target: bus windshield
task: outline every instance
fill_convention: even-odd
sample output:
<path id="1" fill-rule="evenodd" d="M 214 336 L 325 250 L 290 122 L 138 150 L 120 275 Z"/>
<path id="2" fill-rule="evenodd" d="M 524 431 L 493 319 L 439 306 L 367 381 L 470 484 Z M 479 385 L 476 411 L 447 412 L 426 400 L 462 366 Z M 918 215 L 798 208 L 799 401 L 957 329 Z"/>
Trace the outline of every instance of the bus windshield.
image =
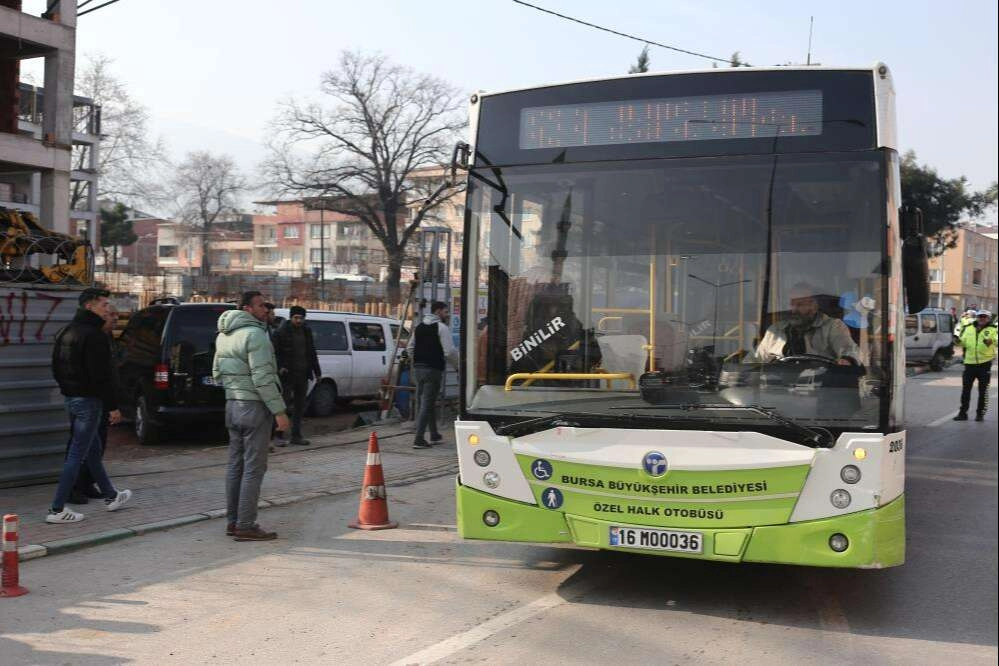
<path id="1" fill-rule="evenodd" d="M 762 407 L 805 425 L 847 429 L 878 429 L 887 383 L 886 157 L 874 150 L 836 153 L 661 159 L 473 169 L 469 190 L 469 288 L 478 290 L 480 318 L 466 335 L 466 410 L 475 416 L 536 417 L 551 414 L 647 415 L 743 424 L 766 421 L 764 412 L 732 406 Z"/>

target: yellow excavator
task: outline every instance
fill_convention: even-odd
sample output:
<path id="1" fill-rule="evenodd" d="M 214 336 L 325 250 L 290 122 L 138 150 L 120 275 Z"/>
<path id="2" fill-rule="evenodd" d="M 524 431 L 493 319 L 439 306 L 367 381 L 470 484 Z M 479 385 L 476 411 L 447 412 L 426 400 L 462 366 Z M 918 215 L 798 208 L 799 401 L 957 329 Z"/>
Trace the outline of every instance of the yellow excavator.
<path id="1" fill-rule="evenodd" d="M 87 242 L 75 237 L 45 229 L 32 213 L 0 207 L 0 281 L 64 284 L 89 284 L 92 279 L 92 251 Z M 30 265 L 29 257 L 35 254 L 50 254 L 56 256 L 57 261 L 54 265 L 35 268 Z"/>

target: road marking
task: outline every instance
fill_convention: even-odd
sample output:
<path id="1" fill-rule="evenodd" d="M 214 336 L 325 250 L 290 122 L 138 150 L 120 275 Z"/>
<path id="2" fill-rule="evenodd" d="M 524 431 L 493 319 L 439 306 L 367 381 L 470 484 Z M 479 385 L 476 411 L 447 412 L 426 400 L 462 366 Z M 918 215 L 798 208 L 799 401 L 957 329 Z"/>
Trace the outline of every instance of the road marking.
<path id="1" fill-rule="evenodd" d="M 457 526 L 448 524 L 422 523 L 407 523 L 406 526 L 411 528 L 428 530 L 451 531 L 457 531 Z"/>
<path id="2" fill-rule="evenodd" d="M 954 410 L 956 411 L 950 413 L 931 422 L 926 425 L 926 427 L 935 427 L 939 426 L 948 421 L 952 420 L 957 415 L 958 411 Z"/>
<path id="3" fill-rule="evenodd" d="M 552 609 L 570 602 L 569 597 L 574 597 L 585 593 L 598 585 L 601 581 L 600 576 L 566 587 L 559 593 L 548 594 L 530 603 L 497 616 L 470 630 L 461 633 L 393 662 L 390 666 L 407 666 L 429 664 L 439 661 L 493 636 L 498 633 Z M 577 573 L 583 565 L 577 564 L 568 569 L 569 577 Z"/>
<path id="4" fill-rule="evenodd" d="M 906 461 L 918 461 L 939 462 L 958 464 L 962 464 L 978 466 L 984 466 L 995 467 L 997 463 L 990 461 L 944 458 L 919 456 L 918 456 L 907 456 Z"/>

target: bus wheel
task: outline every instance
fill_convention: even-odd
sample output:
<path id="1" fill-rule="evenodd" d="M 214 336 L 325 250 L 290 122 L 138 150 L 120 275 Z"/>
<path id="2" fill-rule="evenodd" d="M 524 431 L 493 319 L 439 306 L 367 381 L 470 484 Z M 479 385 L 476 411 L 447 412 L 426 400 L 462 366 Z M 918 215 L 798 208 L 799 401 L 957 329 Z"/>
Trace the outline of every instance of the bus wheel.
<path id="1" fill-rule="evenodd" d="M 311 406 L 313 415 L 317 417 L 327 417 L 333 414 L 337 400 L 337 393 L 335 385 L 331 382 L 323 382 L 316 386 L 312 393 Z"/>

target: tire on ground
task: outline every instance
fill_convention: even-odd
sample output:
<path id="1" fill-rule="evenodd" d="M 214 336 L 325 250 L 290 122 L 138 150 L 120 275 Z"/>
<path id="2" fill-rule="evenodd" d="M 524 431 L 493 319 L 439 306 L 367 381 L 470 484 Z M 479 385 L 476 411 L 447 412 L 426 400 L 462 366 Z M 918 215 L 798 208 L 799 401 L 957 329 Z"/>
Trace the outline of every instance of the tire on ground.
<path id="1" fill-rule="evenodd" d="M 145 445 L 156 445 L 161 439 L 161 426 L 153 420 L 149 411 L 148 401 L 144 395 L 140 394 L 136 400 L 134 428 L 136 436 L 140 444 Z"/>
<path id="2" fill-rule="evenodd" d="M 308 412 L 312 415 L 318 417 L 327 417 L 332 415 L 337 404 L 337 392 L 335 384 L 331 381 L 323 381 L 315 386 L 310 397 Z"/>

